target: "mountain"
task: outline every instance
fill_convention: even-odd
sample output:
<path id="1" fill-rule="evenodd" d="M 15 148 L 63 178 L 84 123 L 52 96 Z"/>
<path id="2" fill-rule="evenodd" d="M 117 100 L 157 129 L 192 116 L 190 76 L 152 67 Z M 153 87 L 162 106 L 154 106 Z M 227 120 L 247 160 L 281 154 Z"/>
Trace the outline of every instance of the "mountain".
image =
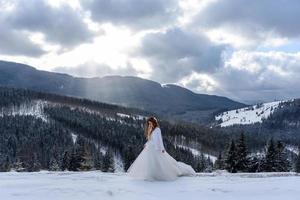
<path id="1" fill-rule="evenodd" d="M 162 84 L 149 80 L 131 76 L 107 76 L 100 78 L 81 78 L 75 77 L 65 74 L 56 73 L 38 70 L 30 66 L 12 62 L 0 61 L 0 85 L 5 86 L 11 86 L 21 88 L 25 88 L 40 91 L 86 98 L 103 102 L 111 103 L 131 107 L 136 107 L 141 109 L 148 110 L 170 119 L 177 120 L 183 120 L 197 122 L 206 122 L 213 119 L 213 114 L 220 111 L 240 108 L 247 105 L 237 102 L 225 97 L 213 95 L 199 94 L 193 92 L 185 88 L 172 84 Z"/>
<path id="2" fill-rule="evenodd" d="M 142 150 L 145 142 L 143 130 L 146 117 L 154 114 L 143 110 L 72 97 L 17 88 L 0 87 L 0 171 L 8 171 L 12 169 L 18 171 L 37 171 L 41 169 L 54 171 L 67 169 L 73 171 L 86 171 L 96 169 L 106 172 L 118 172 L 126 170 Z M 171 123 L 163 118 L 159 118 L 159 124 L 162 131 L 164 144 L 168 153 L 177 160 L 190 164 L 197 172 L 211 172 L 220 152 L 225 156 L 229 142 L 233 138 L 241 136 L 239 131 L 216 127 L 211 128 L 194 123 L 181 121 L 182 122 Z M 257 136 L 250 132 L 245 134 L 250 152 L 265 148 L 266 136 L 274 135 L 273 133 Z M 255 158 L 256 154 L 252 154 L 254 161 L 248 165 L 252 172 L 262 168 L 258 168 L 257 161 L 262 162 L 264 157 Z M 287 135 L 283 141 L 287 144 L 294 144 L 300 139 L 299 135 Z M 294 153 L 289 156 L 291 162 L 295 162 L 296 149 L 294 145 L 288 145 L 289 151 Z M 299 117 L 297 113 L 293 114 Z"/>
<path id="3" fill-rule="evenodd" d="M 276 138 L 283 140 L 287 143 L 291 145 L 298 146 L 300 143 L 300 137 L 299 133 L 300 129 L 300 99 L 292 99 L 290 100 L 269 102 L 265 103 L 261 103 L 254 105 L 238 109 L 227 111 L 216 115 L 214 123 L 211 124 L 212 127 L 218 127 L 224 131 L 229 133 L 236 132 L 245 132 L 251 137 L 260 139 L 256 141 L 256 145 L 260 143 L 261 139 Z"/>
<path id="4" fill-rule="evenodd" d="M 0 171 L 5 171 L 11 168 L 21 171 L 35 171 L 41 169 L 55 170 L 66 169 L 76 171 L 80 170 L 99 169 L 103 171 L 125 171 L 141 151 L 145 142 L 143 130 L 145 118 L 154 114 L 147 111 L 83 99 L 16 88 L 0 87 Z M 212 161 L 207 157 L 216 154 L 227 141 L 229 137 L 217 137 L 220 133 L 191 123 L 179 124 L 173 124 L 159 118 L 159 123 L 163 133 L 165 146 L 169 153 L 175 158 L 190 164 L 197 170 L 200 153 L 206 153 L 204 159 Z M 213 141 L 215 137 L 219 139 Z"/>
<path id="5" fill-rule="evenodd" d="M 238 109 L 230 110 L 219 114 L 215 116 L 215 119 L 221 127 L 231 126 L 237 124 L 243 125 L 248 124 L 261 123 L 269 117 L 280 105 L 283 106 L 282 104 L 290 101 L 275 101 L 273 102 L 261 103 L 246 107 Z M 290 100 L 293 101 L 295 100 Z"/>
<path id="6" fill-rule="evenodd" d="M 300 111 L 300 99 L 290 99 L 292 100 L 277 101 L 264 103 L 260 103 L 242 108 L 227 111 L 219 114 L 215 116 L 216 124 L 218 126 L 225 127 L 237 125 L 247 125 L 267 123 L 273 120 L 278 120 L 285 121 L 285 127 L 291 126 L 295 126 L 295 128 L 300 128 L 300 117 L 299 119 Z M 281 124 L 283 123 L 278 121 L 277 125 Z"/>

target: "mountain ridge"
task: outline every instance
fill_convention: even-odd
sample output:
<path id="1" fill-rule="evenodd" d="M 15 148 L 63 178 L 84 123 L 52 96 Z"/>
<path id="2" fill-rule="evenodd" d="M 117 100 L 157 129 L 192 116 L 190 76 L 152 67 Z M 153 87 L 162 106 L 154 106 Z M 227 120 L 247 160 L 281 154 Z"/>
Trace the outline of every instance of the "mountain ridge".
<path id="1" fill-rule="evenodd" d="M 215 95 L 199 94 L 181 86 L 174 84 L 161 84 L 155 81 L 133 76 L 127 76 L 115 75 L 100 77 L 87 78 L 75 77 L 68 74 L 39 70 L 29 65 L 12 62 L 0 61 L 0 85 L 24 88 L 38 91 L 47 92 L 84 98 L 109 103 L 119 104 L 123 106 L 134 107 L 155 112 L 168 118 L 174 120 L 181 120 L 197 122 L 204 122 L 209 120 L 213 117 L 212 113 L 222 110 L 235 109 L 246 106 L 245 104 L 228 99 L 230 98 Z"/>

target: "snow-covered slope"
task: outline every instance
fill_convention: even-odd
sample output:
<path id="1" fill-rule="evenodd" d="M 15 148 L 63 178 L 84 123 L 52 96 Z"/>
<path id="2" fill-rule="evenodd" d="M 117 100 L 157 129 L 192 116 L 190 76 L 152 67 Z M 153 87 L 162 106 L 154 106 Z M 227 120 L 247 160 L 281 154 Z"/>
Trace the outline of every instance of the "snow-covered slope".
<path id="1" fill-rule="evenodd" d="M 179 146 L 178 147 L 190 150 L 194 156 L 200 156 L 201 154 L 202 153 L 198 150 L 194 148 L 183 145 L 176 144 L 178 145 L 175 146 Z M 203 153 L 203 155 L 207 158 L 209 157 L 213 163 L 217 160 L 217 157 L 216 157 L 212 155 Z"/>
<path id="2" fill-rule="evenodd" d="M 53 172 L 41 171 L 43 172 L 23 173 L 12 172 L 4 173 L 0 173 L 0 189 L 1 199 L 6 200 L 69 200 L 141 200 L 159 200 L 163 199 L 178 200 L 197 200 L 201 199 L 208 200 L 274 200 L 294 200 L 299 199 L 300 191 L 300 177 L 293 173 L 268 173 L 242 174 L 217 173 L 200 173 L 193 177 L 181 177 L 175 181 L 167 182 L 153 182 L 133 180 L 124 173 L 103 173 L 98 171 L 84 172 Z"/>
<path id="3" fill-rule="evenodd" d="M 50 103 L 46 101 L 39 100 L 35 100 L 28 103 L 24 103 L 19 106 L 15 106 L 5 107 L 1 108 L 0 113 L 0 117 L 4 115 L 27 115 L 34 116 L 38 118 L 40 118 L 45 121 L 47 121 L 47 117 L 44 113 L 43 110 L 44 106 L 49 105 Z"/>
<path id="4" fill-rule="evenodd" d="M 247 107 L 234 110 L 227 111 L 215 116 L 215 120 L 217 121 L 221 121 L 219 125 L 222 127 L 230 126 L 236 124 L 246 124 L 261 123 L 263 119 L 267 119 L 274 110 L 278 107 L 281 102 L 287 102 L 285 101 L 273 101 L 275 102 L 271 102 L 259 104 Z"/>

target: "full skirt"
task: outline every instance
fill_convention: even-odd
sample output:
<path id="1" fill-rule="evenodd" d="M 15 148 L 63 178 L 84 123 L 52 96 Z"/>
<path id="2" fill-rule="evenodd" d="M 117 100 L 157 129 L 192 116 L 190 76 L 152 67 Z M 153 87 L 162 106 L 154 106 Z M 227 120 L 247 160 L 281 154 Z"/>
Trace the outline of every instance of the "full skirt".
<path id="1" fill-rule="evenodd" d="M 127 171 L 130 176 L 136 179 L 152 181 L 158 180 L 161 181 L 169 181 L 177 179 L 180 176 L 191 176 L 195 175 L 195 171 L 191 166 L 179 161 L 177 161 L 165 151 L 164 153 L 155 149 L 154 145 L 151 143 L 147 143 L 146 146 L 131 165 Z"/>

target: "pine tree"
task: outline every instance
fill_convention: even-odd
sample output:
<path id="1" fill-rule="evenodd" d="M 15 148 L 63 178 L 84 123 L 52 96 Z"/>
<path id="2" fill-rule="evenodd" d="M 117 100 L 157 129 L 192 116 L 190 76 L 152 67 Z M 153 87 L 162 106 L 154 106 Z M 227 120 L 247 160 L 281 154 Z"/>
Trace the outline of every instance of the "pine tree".
<path id="1" fill-rule="evenodd" d="M 40 171 L 41 167 L 40 160 L 39 162 L 38 157 L 36 153 L 35 152 L 32 156 L 31 160 L 29 161 L 28 170 L 30 172 Z"/>
<path id="2" fill-rule="evenodd" d="M 114 164 L 113 154 L 112 154 L 111 150 L 108 150 L 105 155 L 103 159 L 103 166 L 102 171 L 105 172 L 113 172 L 115 171 Z"/>
<path id="3" fill-rule="evenodd" d="M 70 168 L 70 164 L 71 156 L 69 151 L 65 151 L 63 157 L 62 161 L 61 168 L 62 171 L 67 170 Z"/>
<path id="4" fill-rule="evenodd" d="M 198 157 L 197 171 L 200 172 L 204 172 L 205 168 L 206 168 L 206 164 L 205 157 L 202 151 L 199 158 Z"/>
<path id="5" fill-rule="evenodd" d="M 52 158 L 50 162 L 50 165 L 49 170 L 52 171 L 59 171 L 60 168 L 58 163 L 56 159 L 54 158 Z"/>
<path id="6" fill-rule="evenodd" d="M 79 171 L 81 164 L 82 161 L 78 153 L 75 148 L 72 151 L 70 158 L 70 161 L 68 170 L 73 171 Z"/>
<path id="7" fill-rule="evenodd" d="M 290 170 L 290 163 L 284 150 L 284 145 L 281 141 L 277 141 L 276 150 L 276 156 L 275 165 L 276 171 L 282 172 L 286 172 Z"/>
<path id="8" fill-rule="evenodd" d="M 217 171 L 217 169 L 221 170 L 225 169 L 224 162 L 221 152 L 220 151 L 217 159 L 214 164 L 214 169 L 216 169 Z"/>
<path id="9" fill-rule="evenodd" d="M 3 172 L 7 172 L 11 170 L 11 166 L 9 156 L 7 155 L 5 160 L 1 166 L 0 164 L 0 171 Z"/>
<path id="10" fill-rule="evenodd" d="M 234 140 L 232 139 L 230 143 L 230 145 L 228 149 L 227 154 L 225 161 L 225 168 L 228 172 L 235 173 L 237 172 L 236 161 L 237 158 L 236 153 L 236 148 Z"/>
<path id="11" fill-rule="evenodd" d="M 124 152 L 124 166 L 125 170 L 127 170 L 135 159 L 136 157 L 135 153 L 134 155 L 133 147 L 130 146 L 127 151 Z"/>
<path id="12" fill-rule="evenodd" d="M 264 167 L 264 171 L 271 172 L 277 171 L 276 170 L 276 161 L 277 153 L 274 143 L 273 138 L 271 138 L 268 143 L 266 155 L 265 160 Z"/>
<path id="13" fill-rule="evenodd" d="M 206 166 L 204 172 L 212 172 L 213 168 L 213 163 L 209 155 L 206 160 Z"/>
<path id="14" fill-rule="evenodd" d="M 18 172 L 22 172 L 26 170 L 25 166 L 24 168 L 24 163 L 22 162 L 21 161 L 18 157 L 17 159 L 13 165 L 13 168 Z"/>
<path id="15" fill-rule="evenodd" d="M 295 168 L 297 173 L 300 173 L 300 147 L 299 145 L 298 151 L 298 155 L 296 160 L 296 164 Z"/>
<path id="16" fill-rule="evenodd" d="M 94 168 L 98 170 L 101 170 L 103 165 L 103 161 L 104 157 L 103 159 L 103 154 L 98 150 L 95 156 Z"/>
<path id="17" fill-rule="evenodd" d="M 248 171 L 249 160 L 248 155 L 247 148 L 245 142 L 245 138 L 244 133 L 241 133 L 241 134 L 236 146 L 236 166 L 238 171 L 240 171 L 244 172 Z"/>
<path id="18" fill-rule="evenodd" d="M 82 157 L 82 164 L 81 162 L 80 170 L 82 170 L 86 171 L 92 169 L 92 168 L 94 165 L 94 164 L 90 150 L 90 148 L 89 150 L 85 144 L 84 147 L 81 157 Z"/>

